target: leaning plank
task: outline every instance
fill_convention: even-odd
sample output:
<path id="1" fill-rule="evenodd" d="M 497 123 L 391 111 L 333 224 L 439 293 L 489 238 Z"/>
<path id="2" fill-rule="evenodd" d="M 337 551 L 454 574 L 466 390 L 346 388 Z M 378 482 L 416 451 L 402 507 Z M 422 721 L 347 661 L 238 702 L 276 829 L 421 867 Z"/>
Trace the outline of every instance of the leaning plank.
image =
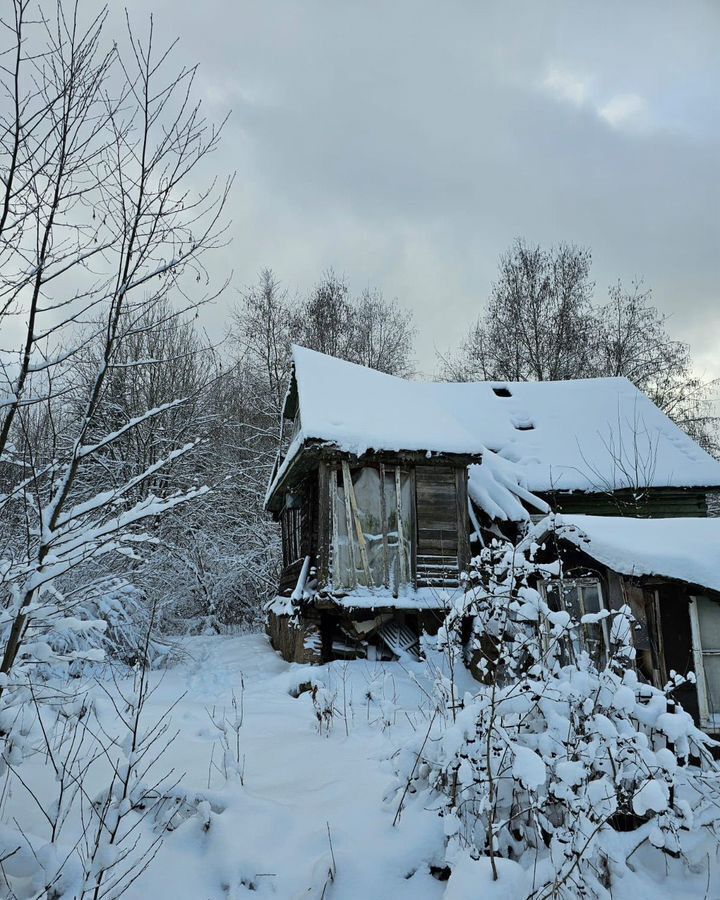
<path id="1" fill-rule="evenodd" d="M 368 588 L 374 585 L 369 565 L 365 538 L 359 517 L 356 499 L 348 463 L 344 461 L 342 462 L 343 472 L 343 478 L 346 495 L 349 499 L 357 537 L 361 563 L 365 577 L 365 583 Z"/>
<path id="2" fill-rule="evenodd" d="M 304 598 L 305 588 L 309 571 L 311 558 L 310 556 L 306 556 L 303 562 L 301 570 L 294 590 L 291 595 L 291 600 L 296 601 L 300 601 Z"/>
<path id="3" fill-rule="evenodd" d="M 396 505 L 397 522 L 398 540 L 398 583 L 404 583 L 408 580 L 406 572 L 406 560 L 404 531 L 402 515 L 401 474 L 400 467 L 395 466 Z"/>
<path id="4" fill-rule="evenodd" d="M 317 513 L 317 548 L 318 570 L 318 587 L 324 587 L 329 581 L 330 534 L 330 506 L 329 473 L 328 464 L 322 459 L 319 464 L 317 497 L 315 498 Z"/>
<path id="5" fill-rule="evenodd" d="M 334 583 L 336 573 L 339 581 L 341 581 L 340 562 L 338 540 L 338 531 L 337 508 L 338 499 L 337 482 L 337 470 L 334 464 L 330 466 L 330 486 L 329 488 L 330 498 L 331 520 L 332 564 L 331 576 Z M 343 586 L 339 582 L 336 587 Z"/>
<path id="6" fill-rule="evenodd" d="M 385 588 L 389 588 L 389 560 L 388 537 L 388 528 L 385 487 L 385 467 L 382 461 L 379 465 L 380 491 L 380 508 L 382 527 L 382 544 L 383 576 L 383 584 Z"/>
<path id="7" fill-rule="evenodd" d="M 349 562 L 351 574 L 350 583 L 350 587 L 354 588 L 357 584 L 357 576 L 354 547 L 352 513 L 350 503 L 350 491 L 352 487 L 348 463 L 343 460 L 342 467 L 345 509 Z"/>

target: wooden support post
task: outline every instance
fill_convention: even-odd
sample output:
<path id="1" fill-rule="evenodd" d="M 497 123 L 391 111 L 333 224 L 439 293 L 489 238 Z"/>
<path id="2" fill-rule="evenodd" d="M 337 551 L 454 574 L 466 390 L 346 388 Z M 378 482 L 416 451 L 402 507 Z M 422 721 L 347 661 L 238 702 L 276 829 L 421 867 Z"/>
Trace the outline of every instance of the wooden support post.
<path id="1" fill-rule="evenodd" d="M 386 589 L 389 588 L 389 559 L 388 536 L 388 525 L 385 486 L 385 467 L 382 461 L 379 465 L 380 491 L 380 508 L 382 527 L 382 548 L 383 570 L 383 584 Z"/>
<path id="2" fill-rule="evenodd" d="M 350 587 L 353 588 L 357 585 L 357 573 L 355 561 L 354 543 L 353 536 L 353 525 L 348 486 L 351 482 L 348 463 L 343 460 L 342 465 L 344 499 L 348 548 L 349 565 L 351 570 Z"/>
<path id="3" fill-rule="evenodd" d="M 398 536 L 398 580 L 399 584 L 407 582 L 406 568 L 404 534 L 402 515 L 401 476 L 401 472 L 400 467 L 396 466 L 395 471 L 396 503 L 397 526 Z"/>
<path id="4" fill-rule="evenodd" d="M 356 499 L 351 476 L 349 465 L 346 461 L 342 461 L 343 476 L 343 480 L 346 496 L 349 500 L 357 537 L 361 563 L 365 578 L 365 583 L 367 587 L 373 587 L 374 585 L 369 565 L 365 538 L 359 517 Z"/>

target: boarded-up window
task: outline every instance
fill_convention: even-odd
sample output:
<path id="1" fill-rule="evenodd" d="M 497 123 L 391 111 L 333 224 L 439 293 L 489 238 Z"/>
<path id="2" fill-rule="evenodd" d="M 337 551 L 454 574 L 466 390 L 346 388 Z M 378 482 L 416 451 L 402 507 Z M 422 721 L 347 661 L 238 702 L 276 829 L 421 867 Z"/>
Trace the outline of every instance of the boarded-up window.
<path id="1" fill-rule="evenodd" d="M 440 586 L 458 584 L 458 505 L 455 470 L 449 467 L 419 466 L 415 469 L 416 485 L 417 549 L 417 578 L 419 586 L 429 585 Z"/>
<path id="2" fill-rule="evenodd" d="M 399 585 L 411 581 L 410 541 L 411 511 L 410 479 L 407 472 L 388 467 L 384 469 L 382 482 L 380 468 L 366 467 L 350 470 L 347 465 L 338 467 L 331 475 L 331 489 L 334 493 L 333 509 L 332 580 L 335 588 L 353 588 L 358 585 L 370 587 L 387 587 L 396 592 Z M 396 485 L 400 483 L 400 504 L 397 496 Z M 345 490 L 348 475 L 351 483 L 351 489 Z M 402 531 L 402 549 L 400 549 L 400 535 Z M 398 511 L 401 525 L 398 529 Z"/>

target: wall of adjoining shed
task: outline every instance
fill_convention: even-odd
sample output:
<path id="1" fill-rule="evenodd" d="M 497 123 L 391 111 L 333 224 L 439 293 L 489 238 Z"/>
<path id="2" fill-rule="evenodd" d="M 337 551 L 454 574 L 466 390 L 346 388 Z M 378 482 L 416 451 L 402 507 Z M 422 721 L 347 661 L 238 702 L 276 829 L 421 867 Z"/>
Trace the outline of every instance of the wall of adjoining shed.
<path id="1" fill-rule="evenodd" d="M 608 493 L 560 492 L 539 495 L 549 504 L 554 511 L 569 514 L 606 515 L 626 515 L 644 517 L 705 517 L 708 513 L 706 494 L 704 490 L 690 489 L 655 488 L 636 492 L 624 490 Z"/>
<path id="2" fill-rule="evenodd" d="M 624 603 L 629 606 L 638 625 L 635 635 L 638 670 L 658 687 L 662 687 L 667 683 L 671 670 L 682 676 L 695 671 L 690 613 L 691 597 L 698 594 L 714 595 L 710 592 L 680 582 L 654 577 L 631 577 L 617 573 L 596 561 L 576 547 L 561 543 L 559 548 L 565 577 L 572 578 L 580 572 L 591 573 L 600 579 L 603 596 L 608 608 L 618 610 Z M 694 683 L 688 682 L 673 690 L 672 696 L 693 718 L 697 724 L 701 724 L 697 689 Z M 558 551 L 548 549 L 549 557 Z"/>

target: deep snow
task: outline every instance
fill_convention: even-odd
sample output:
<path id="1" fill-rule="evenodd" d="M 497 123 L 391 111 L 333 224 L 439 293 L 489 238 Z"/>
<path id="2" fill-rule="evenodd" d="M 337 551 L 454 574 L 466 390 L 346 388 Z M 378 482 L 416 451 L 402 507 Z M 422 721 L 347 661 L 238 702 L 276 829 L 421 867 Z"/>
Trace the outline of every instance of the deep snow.
<path id="1" fill-rule="evenodd" d="M 185 783 L 205 790 L 211 746 L 208 708 L 229 707 L 243 680 L 245 685 L 241 751 L 245 757 L 244 785 L 224 785 L 219 774 L 212 777 L 212 788 L 227 803 L 225 811 L 213 816 L 206 835 L 197 819 L 187 821 L 166 839 L 155 862 L 127 895 L 134 900 L 168 897 L 177 900 L 232 900 L 257 895 L 291 900 L 404 900 L 473 900 L 493 895 L 511 900 L 524 895 L 516 865 L 507 863 L 501 873 L 502 886 L 489 883 L 489 867 L 457 861 L 457 871 L 448 883 L 434 879 L 429 865 L 443 866 L 443 823 L 427 796 L 408 796 L 398 824 L 392 827 L 403 785 L 395 777 L 391 755 L 427 730 L 432 676 L 424 664 L 350 662 L 311 667 L 286 664 L 270 647 L 264 634 L 236 637 L 198 637 L 186 641 L 187 661 L 164 675 L 162 685 L 153 700 L 159 711 L 187 691 L 173 718 L 182 731 L 171 752 L 172 764 L 186 773 Z M 636 900 L 646 888 L 658 900 L 720 896 L 719 861 L 709 860 L 692 875 L 677 861 L 628 878 L 613 889 L 616 900 Z M 320 694 L 333 693 L 338 712 L 329 733 L 318 731 L 310 693 L 292 696 L 299 684 L 312 679 L 327 686 Z M 332 860 L 328 838 L 329 825 L 337 877 L 322 895 Z"/>
<path id="2" fill-rule="evenodd" d="M 395 775 L 400 753 L 406 761 L 429 727 L 433 677 L 427 664 L 355 661 L 314 667 L 286 664 L 271 648 L 264 634 L 239 635 L 184 638 L 178 645 L 182 660 L 170 669 L 151 674 L 157 688 L 146 709 L 146 728 L 173 704 L 172 721 L 179 734 L 156 767 L 158 776 L 173 768 L 172 780 L 206 798 L 206 815 L 192 815 L 166 834 L 155 859 L 124 896 L 132 900 L 237 900 L 269 896 L 281 900 L 470 900 L 489 897 L 520 898 L 527 894 L 517 864 L 501 864 L 501 884 L 490 883 L 488 865 L 457 857 L 450 881 L 436 880 L 429 868 L 445 866 L 443 821 L 436 812 L 441 802 L 426 792 L 405 795 L 402 815 L 393 826 L 404 785 Z M 659 862 L 655 861 L 613 887 L 613 900 L 633 900 L 651 893 L 655 900 L 720 897 L 720 863 L 708 857 L 692 874 L 678 861 Z M 244 783 L 225 779 L 209 762 L 222 762 L 212 718 L 233 717 L 242 705 L 240 752 Z M 311 680 L 320 686 L 315 699 L 320 706 L 330 697 L 336 710 L 331 727 L 319 729 L 311 693 L 297 688 Z M 42 794 L 45 778 L 48 798 L 52 796 L 52 771 L 36 758 L 25 765 L 37 768 L 30 780 Z M 17 784 L 6 796 L 2 814 L 7 822 L 27 800 Z M 42 821 L 32 811 L 22 817 L 31 834 L 42 835 Z M 95 792 L 103 782 L 86 785 Z M 460 693 L 473 685 L 459 684 Z"/>
<path id="3" fill-rule="evenodd" d="M 329 828 L 336 868 L 336 879 L 324 896 L 333 900 L 399 898 L 426 900 L 443 897 L 445 885 L 431 877 L 427 863 L 442 846 L 442 822 L 431 812 L 403 816 L 396 828 L 391 827 L 398 801 L 388 756 L 404 731 L 411 730 L 410 720 L 419 720 L 424 687 L 415 685 L 402 666 L 360 662 L 312 669 L 286 664 L 272 651 L 264 634 L 233 637 L 198 637 L 186 641 L 187 661 L 166 673 L 152 702 L 159 712 L 187 690 L 173 717 L 181 731 L 170 752 L 171 761 L 190 787 L 206 790 L 213 731 L 207 710 L 232 707 L 233 690 L 238 700 L 244 680 L 244 721 L 240 733 L 245 785 L 226 785 L 216 772 L 210 787 L 227 801 L 226 810 L 212 817 L 209 832 L 203 833 L 198 820 L 189 820 L 167 838 L 154 862 L 126 896 L 132 900 L 167 897 L 179 900 L 223 900 L 254 896 L 321 898 L 330 865 Z M 310 694 L 290 695 L 298 684 L 320 674 L 337 692 L 336 705 L 340 712 L 328 734 L 319 735 Z M 343 703 L 347 711 L 349 738 L 342 715 Z M 381 724 L 384 711 L 390 724 Z"/>

